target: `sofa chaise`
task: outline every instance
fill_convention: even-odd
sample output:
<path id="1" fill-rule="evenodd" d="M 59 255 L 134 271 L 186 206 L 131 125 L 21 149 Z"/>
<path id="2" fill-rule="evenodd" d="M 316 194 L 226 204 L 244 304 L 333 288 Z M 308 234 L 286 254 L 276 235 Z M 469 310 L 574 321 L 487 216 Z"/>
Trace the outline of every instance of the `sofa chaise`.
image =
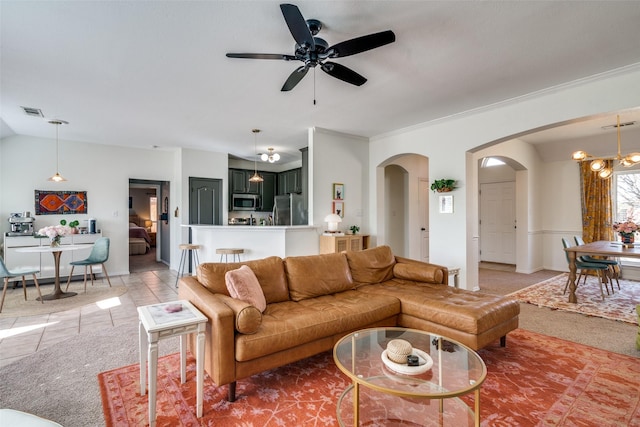
<path id="1" fill-rule="evenodd" d="M 444 267 L 395 256 L 387 245 L 361 251 L 281 258 L 273 257 L 241 263 L 204 263 L 198 266 L 196 276 L 184 276 L 179 283 L 179 297 L 191 302 L 209 319 L 206 332 L 205 369 L 218 386 L 229 384 L 228 401 L 235 401 L 235 381 L 266 370 L 285 365 L 331 349 L 337 341 L 347 333 L 364 328 L 383 326 L 397 326 L 422 330 L 448 337 L 474 349 L 479 349 L 499 339 L 502 346 L 506 345 L 506 334 L 518 327 L 519 303 L 511 298 L 458 289 L 448 286 L 448 269 Z M 267 306 L 263 311 L 243 300 L 230 296 L 225 279 L 225 273 L 239 269 L 244 264 L 255 274 Z M 190 349 L 195 349 L 195 340 L 189 340 Z"/>

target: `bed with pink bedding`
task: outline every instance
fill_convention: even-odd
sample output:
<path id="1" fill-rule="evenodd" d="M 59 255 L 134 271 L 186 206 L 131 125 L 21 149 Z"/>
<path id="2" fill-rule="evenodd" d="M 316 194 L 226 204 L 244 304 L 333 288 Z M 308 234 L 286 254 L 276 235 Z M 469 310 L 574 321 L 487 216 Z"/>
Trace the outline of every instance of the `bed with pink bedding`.
<path id="1" fill-rule="evenodd" d="M 135 216 L 130 216 L 129 231 L 130 255 L 134 255 L 146 253 L 150 250 L 151 244 L 151 238 L 146 229 L 146 228 L 138 226 L 139 217 Z M 143 239 L 145 248 L 143 253 L 138 248 L 142 243 Z M 135 250 L 131 249 L 135 247 Z"/>

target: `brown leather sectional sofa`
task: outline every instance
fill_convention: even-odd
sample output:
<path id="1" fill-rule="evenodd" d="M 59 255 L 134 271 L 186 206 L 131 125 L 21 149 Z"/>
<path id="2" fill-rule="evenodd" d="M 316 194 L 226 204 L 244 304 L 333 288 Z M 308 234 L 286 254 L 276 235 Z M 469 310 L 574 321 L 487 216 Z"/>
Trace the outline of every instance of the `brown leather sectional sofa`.
<path id="1" fill-rule="evenodd" d="M 519 303 L 509 298 L 448 287 L 448 270 L 444 267 L 394 256 L 387 245 L 363 251 L 284 258 L 274 257 L 240 263 L 205 263 L 198 267 L 196 276 L 182 277 L 179 287 L 179 297 L 190 301 L 208 317 L 205 357 L 205 369 L 218 386 L 229 384 L 229 401 L 235 400 L 235 382 L 265 370 L 284 365 L 331 349 L 340 338 L 351 331 L 375 326 L 398 326 L 424 330 L 456 340 L 474 349 L 479 349 L 498 339 L 505 345 L 506 334 L 518 327 Z M 238 268 L 243 264 L 249 266 L 256 276 L 265 295 L 267 307 L 264 313 L 244 302 L 230 297 L 225 284 L 225 272 Z M 195 349 L 193 340 L 188 344 Z"/>

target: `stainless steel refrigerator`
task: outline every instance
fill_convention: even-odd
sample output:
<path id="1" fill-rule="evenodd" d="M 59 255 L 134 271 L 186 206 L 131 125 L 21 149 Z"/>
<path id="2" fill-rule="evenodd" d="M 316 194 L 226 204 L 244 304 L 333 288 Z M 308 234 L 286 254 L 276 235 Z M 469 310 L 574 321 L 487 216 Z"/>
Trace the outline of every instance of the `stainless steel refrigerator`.
<path id="1" fill-rule="evenodd" d="M 304 197 L 300 194 L 290 193 L 292 194 L 275 196 L 273 212 L 274 225 L 308 225 L 307 211 L 304 205 Z"/>

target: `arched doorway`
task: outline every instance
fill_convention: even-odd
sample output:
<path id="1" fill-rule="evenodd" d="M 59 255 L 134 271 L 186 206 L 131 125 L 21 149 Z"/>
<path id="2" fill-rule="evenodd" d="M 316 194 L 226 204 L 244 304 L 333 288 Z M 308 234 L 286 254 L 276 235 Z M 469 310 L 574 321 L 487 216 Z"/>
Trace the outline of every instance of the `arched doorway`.
<path id="1" fill-rule="evenodd" d="M 428 178 L 428 158 L 417 154 L 402 154 L 388 159 L 378 166 L 377 173 L 379 182 L 377 200 L 379 201 L 378 230 L 383 231 L 378 234 L 377 244 L 389 245 L 396 255 L 418 260 L 428 260 L 429 254 L 428 235 L 429 209 Z"/>

